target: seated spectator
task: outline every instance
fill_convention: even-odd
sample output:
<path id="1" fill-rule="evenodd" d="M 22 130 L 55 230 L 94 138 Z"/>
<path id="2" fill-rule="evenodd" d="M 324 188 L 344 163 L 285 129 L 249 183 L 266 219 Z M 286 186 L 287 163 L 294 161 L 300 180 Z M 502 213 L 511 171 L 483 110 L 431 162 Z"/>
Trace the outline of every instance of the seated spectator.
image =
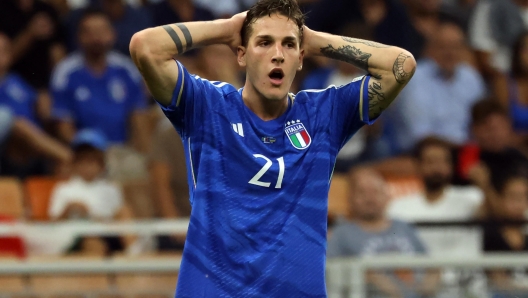
<path id="1" fill-rule="evenodd" d="M 417 146 L 415 154 L 418 172 L 424 186 L 424 192 L 395 198 L 388 207 L 388 214 L 393 218 L 411 222 L 438 222 L 469 221 L 484 213 L 486 205 L 484 192 L 480 188 L 473 186 L 455 186 L 451 184 L 453 177 L 453 158 L 451 145 L 443 140 L 431 137 L 423 140 Z M 472 256 L 480 252 L 479 237 L 472 229 L 435 227 L 428 227 L 420 230 L 420 234 L 431 254 L 447 254 L 457 256 Z"/>
<path id="2" fill-rule="evenodd" d="M 129 44 L 133 34 L 144 29 L 152 26 L 152 20 L 150 15 L 146 9 L 138 8 L 133 7 L 124 0 L 94 0 L 94 7 L 100 8 L 109 18 L 115 31 L 116 37 L 114 49 L 125 55 L 129 56 Z M 69 47 L 73 50 L 78 48 L 77 43 L 77 36 L 79 20 L 82 16 L 85 8 L 80 8 L 71 12 L 66 19 L 66 22 L 68 30 Z"/>
<path id="3" fill-rule="evenodd" d="M 462 54 L 464 50 L 464 35 L 461 29 L 452 23 L 443 23 L 438 29 L 428 45 L 430 58 L 419 60 L 414 78 L 402 92 L 394 104 L 388 111 L 390 122 L 394 128 L 394 132 L 398 148 L 402 151 L 410 150 L 419 140 L 429 135 L 436 135 L 456 144 L 462 144 L 468 141 L 468 133 L 467 128 L 470 122 L 470 110 L 473 104 L 483 96 L 485 92 L 484 82 L 476 70 L 462 62 Z"/>
<path id="4" fill-rule="evenodd" d="M 471 128 L 475 143 L 470 143 L 459 150 L 457 166 L 459 178 L 467 179 L 471 169 L 476 163 L 481 162 L 489 169 L 491 177 L 491 184 L 497 188 L 502 184 L 502 179 L 509 176 L 511 172 L 528 175 L 528 158 L 515 148 L 515 136 L 513 132 L 512 125 L 507 111 L 495 100 L 487 99 L 479 102 L 474 105 L 471 112 L 472 121 Z"/>
<path id="5" fill-rule="evenodd" d="M 526 220 L 526 213 L 528 210 L 528 181 L 525 176 L 511 175 L 505 179 L 499 190 L 500 201 L 498 216 L 490 219 L 491 221 L 484 227 L 483 242 L 483 250 L 488 253 L 523 252 L 528 252 L 528 237 L 524 231 L 523 226 L 518 224 L 503 225 L 495 221 L 499 220 L 521 221 Z M 523 275 L 526 279 L 526 275 L 523 269 L 517 274 L 503 270 L 494 270 L 488 273 L 491 281 L 492 292 L 494 292 L 494 297 L 527 297 L 528 288 L 528 284 L 519 282 L 515 280 L 515 276 Z"/>
<path id="6" fill-rule="evenodd" d="M 191 211 L 191 207 L 189 199 L 188 179 L 186 169 L 185 151 L 180 137 L 169 121 L 162 119 L 159 124 L 152 139 L 151 151 L 149 155 L 149 166 L 153 197 L 157 207 L 159 217 L 170 219 L 190 217 Z M 185 235 L 164 236 L 157 237 L 159 251 L 182 250 L 185 240 Z"/>
<path id="7" fill-rule="evenodd" d="M 107 147 L 107 141 L 103 134 L 94 130 L 81 130 L 74 138 L 72 145 L 74 151 L 73 176 L 67 181 L 58 184 L 53 191 L 48 212 L 49 216 L 52 220 L 85 219 L 106 221 L 115 220 L 124 220 L 132 218 L 131 212 L 125 203 L 120 188 L 106 180 L 103 175 L 105 168 L 104 154 Z M 108 252 L 123 249 L 123 243 L 113 237 L 104 237 L 104 241 L 108 244 Z M 73 246 L 83 247 L 84 237 Z M 130 242 L 130 238 L 124 238 L 124 242 Z M 95 241 L 88 240 L 89 244 Z"/>
<path id="8" fill-rule="evenodd" d="M 164 218 L 172 218 L 189 217 L 191 212 L 191 208 L 189 200 L 189 192 L 186 168 L 185 154 L 182 142 L 180 137 L 169 121 L 162 119 L 156 130 L 152 140 L 153 144 L 149 155 L 151 180 L 154 198 L 157 203 L 160 216 Z"/>
<path id="9" fill-rule="evenodd" d="M 425 249 L 414 228 L 408 224 L 398 220 L 390 220 L 386 214 L 386 208 L 390 199 L 388 193 L 386 184 L 379 174 L 370 170 L 358 170 L 351 175 L 350 194 L 351 221 L 346 220 L 338 223 L 329 237 L 327 253 L 328 257 L 360 256 L 365 257 L 387 254 L 413 255 L 426 253 Z M 377 271 L 366 275 L 369 286 L 369 292 L 368 297 L 414 297 L 420 294 L 432 294 L 436 283 L 434 274 L 429 274 L 428 278 L 424 280 L 424 276 L 411 272 L 403 271 L 387 273 Z"/>
<path id="10" fill-rule="evenodd" d="M 11 117 L 16 124 L 14 127 L 16 131 L 8 135 L 9 139 L 0 147 L 2 168 L 0 174 L 5 175 L 17 176 L 22 179 L 28 176 L 33 175 L 46 174 L 50 172 L 48 165 L 47 160 L 43 159 L 42 153 L 49 157 L 53 157 L 55 161 L 67 161 L 71 155 L 68 149 L 54 141 L 40 128 L 42 113 L 38 113 L 42 108 L 43 97 L 37 97 L 37 92 L 31 87 L 20 77 L 12 73 L 8 72 L 11 62 L 12 52 L 11 42 L 7 36 L 0 32 L 0 104 L 9 110 L 12 115 Z M 56 152 L 48 151 L 51 150 L 57 150 Z M 5 129 L 9 129 L 8 125 Z"/>
<path id="11" fill-rule="evenodd" d="M 528 135 L 528 89 L 526 83 L 528 79 L 528 31 L 525 31 L 517 40 L 513 48 L 511 62 L 512 68 L 509 76 L 499 76 L 495 81 L 495 91 L 498 98 L 504 107 L 508 108 L 511 119 L 513 123 L 513 127 L 516 132 L 524 136 Z"/>
<path id="12" fill-rule="evenodd" d="M 81 51 L 71 55 L 59 64 L 54 71 L 51 88 L 53 95 L 53 116 L 59 120 L 59 134 L 65 141 L 71 141 L 77 129 L 91 128 L 99 130 L 104 133 L 112 144 L 123 144 L 130 140 L 139 152 L 146 152 L 148 145 L 148 128 L 145 110 L 146 104 L 146 97 L 141 78 L 139 73 L 128 57 L 110 51 L 115 39 L 115 35 L 108 18 L 104 13 L 94 10 L 87 10 L 81 19 L 79 25 L 79 39 Z"/>
<path id="13" fill-rule="evenodd" d="M 424 185 L 424 193 L 412 195 L 408 197 L 394 198 L 388 210 L 390 216 L 399 219 L 412 222 L 435 222 L 458 221 L 470 220 L 476 216 L 484 201 L 483 193 L 479 188 L 472 186 L 453 186 L 451 183 L 453 176 L 453 165 L 452 146 L 448 143 L 440 139 L 430 137 L 423 140 L 417 144 L 415 154 L 418 165 L 418 170 Z"/>
<path id="14" fill-rule="evenodd" d="M 39 125 L 42 115 L 38 115 L 39 107 L 40 102 L 36 92 L 26 81 L 16 74 L 9 71 L 9 67 L 12 65 L 13 49 L 11 41 L 7 36 L 0 32 L 0 104 L 6 105 L 10 107 L 12 111 L 16 116 L 24 118 L 36 125 Z"/>
<path id="15" fill-rule="evenodd" d="M 471 19 L 470 24 L 469 34 L 471 46 L 475 51 L 480 72 L 483 74 L 487 81 L 491 82 L 498 76 L 509 73 L 511 69 L 511 50 L 514 45 L 517 38 L 524 30 L 528 30 L 528 15 L 523 13 L 528 7 L 528 2 L 521 0 L 503 0 L 499 1 L 491 0 L 482 0 L 477 3 Z"/>
<path id="16" fill-rule="evenodd" d="M 151 6 L 151 10 L 154 26 L 160 26 L 168 24 L 193 21 L 206 21 L 213 20 L 214 18 L 213 14 L 208 10 L 193 3 L 193 0 L 164 0 Z"/>
<path id="17" fill-rule="evenodd" d="M 13 40 L 13 70 L 21 76 L 34 88 L 39 90 L 48 88 L 48 82 L 51 71 L 56 63 L 62 59 L 66 53 L 61 32 L 60 22 L 58 16 L 53 7 L 44 1 L 38 0 L 4 0 L 0 2 L 0 31 Z"/>
<path id="18" fill-rule="evenodd" d="M 485 197 L 482 190 L 473 186 L 455 186 L 451 184 L 453 176 L 453 165 L 452 146 L 443 140 L 435 138 L 426 138 L 416 145 L 415 155 L 418 171 L 424 186 L 424 192 L 407 196 L 394 198 L 388 208 L 389 217 L 415 223 L 422 222 L 441 222 L 468 221 L 474 219 L 482 213 L 485 207 Z M 480 232 L 474 228 L 456 227 L 433 227 L 419 227 L 419 235 L 424 241 L 428 252 L 433 256 L 474 257 L 481 253 L 480 238 Z M 469 290 L 453 285 L 460 284 L 463 279 L 466 285 L 479 282 L 478 276 L 474 272 L 445 270 L 442 274 L 442 297 L 463 297 L 461 291 Z M 481 297 L 482 293 L 478 292 L 472 292 L 477 297 Z"/>
<path id="19" fill-rule="evenodd" d="M 29 147 L 45 156 L 61 162 L 69 162 L 72 157 L 71 151 L 60 143 L 46 134 L 40 129 L 24 118 L 16 117 L 9 107 L 0 105 L 0 149 L 9 141 L 11 137 L 19 138 L 25 146 Z M 6 166 L 0 163 L 0 172 L 3 172 L 2 166 Z"/>

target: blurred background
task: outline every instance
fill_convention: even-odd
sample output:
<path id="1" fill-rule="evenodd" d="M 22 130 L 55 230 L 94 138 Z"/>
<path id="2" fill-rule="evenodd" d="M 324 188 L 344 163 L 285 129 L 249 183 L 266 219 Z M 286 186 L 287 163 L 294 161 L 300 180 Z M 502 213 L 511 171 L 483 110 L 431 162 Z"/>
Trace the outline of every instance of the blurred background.
<path id="1" fill-rule="evenodd" d="M 528 297 L 528 243 L 526 223 L 528 208 L 528 0 L 300 0 L 309 28 L 395 45 L 409 50 L 419 62 L 414 78 L 397 99 L 373 126 L 362 128 L 344 147 L 338 158 L 329 196 L 327 285 L 329 297 Z M 151 98 L 129 56 L 128 44 L 133 33 L 151 26 L 228 17 L 251 6 L 256 0 L 1 0 L 0 5 L 0 297 L 173 297 L 190 212 L 184 154 L 179 136 Z M 225 46 L 213 46 L 187 53 L 179 58 L 189 71 L 204 78 L 228 82 L 242 88 L 245 78 L 231 51 Z M 346 84 L 363 72 L 347 64 L 313 57 L 297 76 L 291 91 Z"/>

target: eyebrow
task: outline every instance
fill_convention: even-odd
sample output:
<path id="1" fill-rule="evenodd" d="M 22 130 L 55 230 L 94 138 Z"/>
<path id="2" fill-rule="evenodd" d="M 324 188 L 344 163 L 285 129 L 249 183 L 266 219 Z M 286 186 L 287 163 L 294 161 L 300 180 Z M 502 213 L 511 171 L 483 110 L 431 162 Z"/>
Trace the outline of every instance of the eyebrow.
<path id="1" fill-rule="evenodd" d="M 276 39 L 273 36 L 269 35 L 259 35 L 255 37 L 258 39 L 269 40 L 271 40 Z M 281 40 L 288 42 L 293 42 L 297 43 L 298 42 L 296 37 L 288 36 L 286 37 L 285 37 Z"/>

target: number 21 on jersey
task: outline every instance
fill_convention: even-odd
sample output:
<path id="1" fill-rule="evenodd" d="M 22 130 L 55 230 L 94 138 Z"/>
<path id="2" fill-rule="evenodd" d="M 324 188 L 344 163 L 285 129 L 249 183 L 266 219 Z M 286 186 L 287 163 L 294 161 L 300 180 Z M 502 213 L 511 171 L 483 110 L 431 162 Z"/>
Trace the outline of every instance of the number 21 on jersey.
<path id="1" fill-rule="evenodd" d="M 273 161 L 263 155 L 259 154 L 252 155 L 256 158 L 263 158 L 266 162 L 262 168 L 255 175 L 248 183 L 251 184 L 263 187 L 270 187 L 272 182 L 265 182 L 260 180 L 271 167 L 273 165 Z M 285 170 L 284 157 L 281 157 L 276 159 L 279 165 L 279 172 L 275 186 L 275 188 L 279 189 L 281 188 Z"/>

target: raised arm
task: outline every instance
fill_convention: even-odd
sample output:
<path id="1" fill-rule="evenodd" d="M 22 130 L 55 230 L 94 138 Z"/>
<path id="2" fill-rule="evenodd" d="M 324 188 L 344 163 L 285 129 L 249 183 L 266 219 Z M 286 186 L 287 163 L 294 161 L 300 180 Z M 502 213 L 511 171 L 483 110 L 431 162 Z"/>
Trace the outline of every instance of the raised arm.
<path id="1" fill-rule="evenodd" d="M 386 109 L 412 77 L 416 67 L 416 62 L 412 54 L 403 49 L 370 41 L 328 34 L 311 30 L 305 26 L 304 31 L 304 47 L 306 55 L 310 55 L 321 56 L 346 62 L 366 71 L 372 76 L 368 87 L 369 109 L 369 118 L 373 119 L 381 114 L 382 111 Z"/>
<path id="2" fill-rule="evenodd" d="M 157 101 L 164 105 L 169 105 L 171 102 L 173 90 L 178 79 L 178 71 L 176 63 L 173 60 L 174 56 L 181 54 L 190 49 L 215 44 L 226 44 L 234 48 L 240 44 L 240 32 L 245 16 L 245 12 L 234 16 L 230 19 L 225 19 L 206 22 L 191 22 L 167 25 L 146 29 L 134 34 L 130 43 L 130 52 L 133 60 L 144 78 L 149 89 Z"/>

